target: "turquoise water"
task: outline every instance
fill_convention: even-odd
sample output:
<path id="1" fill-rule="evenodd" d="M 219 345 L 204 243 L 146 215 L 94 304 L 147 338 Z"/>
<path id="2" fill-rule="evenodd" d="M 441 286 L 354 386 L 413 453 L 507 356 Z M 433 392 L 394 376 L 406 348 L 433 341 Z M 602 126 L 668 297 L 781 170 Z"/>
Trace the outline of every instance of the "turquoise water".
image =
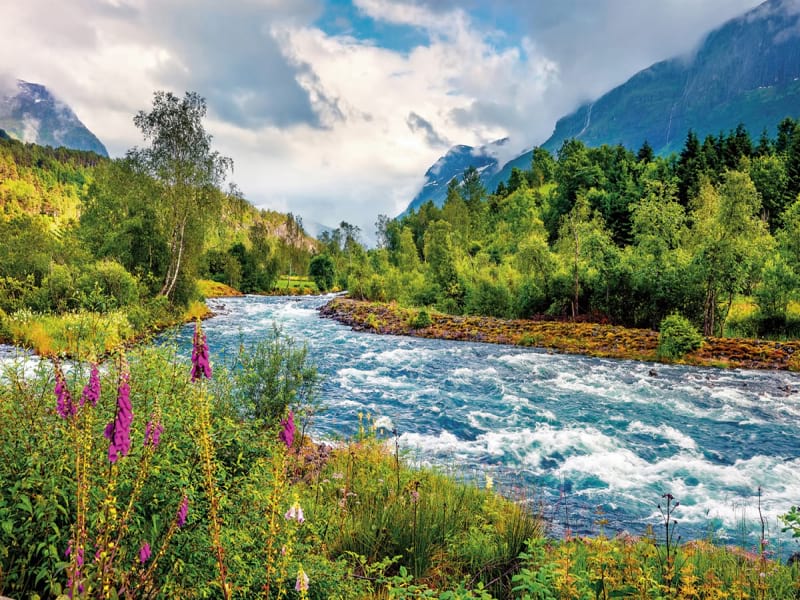
<path id="1" fill-rule="evenodd" d="M 535 349 L 357 333 L 333 321 L 320 318 L 316 310 L 326 299 L 248 297 L 223 299 L 212 306 L 220 315 L 205 322 L 213 363 L 232 358 L 241 343 L 252 344 L 278 323 L 284 332 L 308 344 L 310 356 L 325 378 L 320 395 L 326 410 L 314 423 L 311 432 L 316 439 L 348 437 L 358 430 L 358 413 L 369 413 L 387 432 L 396 427 L 401 445 L 419 463 L 432 464 L 481 483 L 488 473 L 506 493 L 540 504 L 557 532 L 566 527 L 581 533 L 597 532 L 598 506 L 609 523 L 605 532 L 643 534 L 648 525 L 659 525 L 658 503 L 667 491 L 680 501 L 677 532 L 685 539 L 713 536 L 718 540 L 752 546 L 758 538 L 757 489 L 763 487 L 762 511 L 772 540 L 781 535 L 777 516 L 800 501 L 800 376 L 785 372 L 702 369 L 554 354 Z M 180 343 L 188 349 L 192 330 L 190 325 L 178 332 Z M 796 542 L 783 541 L 782 552 L 797 550 Z"/>

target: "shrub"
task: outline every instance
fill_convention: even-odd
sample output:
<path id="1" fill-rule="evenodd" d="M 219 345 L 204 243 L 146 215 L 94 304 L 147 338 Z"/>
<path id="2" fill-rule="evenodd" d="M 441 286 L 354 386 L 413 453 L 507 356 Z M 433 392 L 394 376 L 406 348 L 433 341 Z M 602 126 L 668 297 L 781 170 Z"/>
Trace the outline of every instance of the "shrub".
<path id="1" fill-rule="evenodd" d="M 410 326 L 415 329 L 420 329 L 425 328 L 430 326 L 432 322 L 430 315 L 427 310 L 421 309 L 414 314 L 409 323 Z"/>
<path id="2" fill-rule="evenodd" d="M 326 254 L 322 254 L 312 258 L 309 265 L 309 275 L 315 282 L 320 292 L 324 293 L 333 287 L 336 275 L 333 260 Z"/>
<path id="3" fill-rule="evenodd" d="M 506 318 L 511 316 L 513 303 L 509 289 L 504 283 L 486 278 L 481 278 L 472 285 L 467 288 L 465 310 L 467 314 L 485 315 Z"/>
<path id="4" fill-rule="evenodd" d="M 680 358 L 702 346 L 703 338 L 696 328 L 684 317 L 678 314 L 672 314 L 661 321 L 657 352 L 659 358 L 674 359 Z"/>
<path id="5" fill-rule="evenodd" d="M 68 266 L 53 263 L 50 272 L 45 278 L 43 282 L 43 287 L 45 291 L 47 306 L 42 308 L 55 310 L 59 312 L 63 312 L 70 308 L 74 308 L 76 292 L 73 272 Z"/>
<path id="6" fill-rule="evenodd" d="M 129 273 L 122 265 L 114 261 L 107 260 L 96 263 L 89 268 L 79 277 L 77 285 L 83 297 L 82 302 L 84 308 L 103 311 L 135 303 L 138 299 L 138 284 L 136 278 Z"/>
<path id="7" fill-rule="evenodd" d="M 292 338 L 286 336 L 276 326 L 269 335 L 246 352 L 241 353 L 238 361 L 241 367 L 234 375 L 234 393 L 240 411 L 266 425 L 278 422 L 290 407 L 302 411 L 311 411 L 315 405 L 314 401 L 319 378 L 315 367 L 307 361 L 307 347 L 297 345 Z"/>

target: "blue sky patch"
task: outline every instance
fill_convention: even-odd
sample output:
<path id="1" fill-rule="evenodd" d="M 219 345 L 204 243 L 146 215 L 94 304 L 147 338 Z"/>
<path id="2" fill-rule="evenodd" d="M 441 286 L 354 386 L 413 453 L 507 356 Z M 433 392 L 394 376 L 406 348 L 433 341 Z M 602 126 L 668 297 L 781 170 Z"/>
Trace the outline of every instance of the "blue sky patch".
<path id="1" fill-rule="evenodd" d="M 322 31 L 329 35 L 348 35 L 359 40 L 372 42 L 379 47 L 403 53 L 408 53 L 416 47 L 429 44 L 429 37 L 424 30 L 411 26 L 388 23 L 374 20 L 355 7 L 350 0 L 328 0 L 323 16 L 315 23 Z"/>

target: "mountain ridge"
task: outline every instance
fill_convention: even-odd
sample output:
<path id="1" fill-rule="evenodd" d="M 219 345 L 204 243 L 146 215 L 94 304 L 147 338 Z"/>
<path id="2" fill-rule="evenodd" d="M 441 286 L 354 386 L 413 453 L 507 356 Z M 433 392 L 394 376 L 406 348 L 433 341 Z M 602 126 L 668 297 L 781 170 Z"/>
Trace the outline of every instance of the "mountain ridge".
<path id="1" fill-rule="evenodd" d="M 510 138 L 503 138 L 478 147 L 463 145 L 452 146 L 448 152 L 437 160 L 425 173 L 425 182 L 420 190 L 403 214 L 418 209 L 421 205 L 429 200 L 440 206 L 446 198 L 448 184 L 452 178 L 461 175 L 466 168 L 471 166 L 476 168 L 483 176 L 491 176 L 499 170 L 500 165 L 499 156 Z"/>
<path id="2" fill-rule="evenodd" d="M 41 146 L 64 147 L 77 150 L 88 150 L 105 157 L 110 155 L 103 144 L 80 120 L 70 107 L 50 92 L 44 85 L 17 80 L 15 89 L 0 94 L 0 128 L 13 138 L 28 143 L 34 143 Z"/>
<path id="3" fill-rule="evenodd" d="M 680 150 L 690 129 L 701 138 L 733 130 L 742 123 L 754 139 L 765 129 L 771 129 L 785 117 L 800 117 L 800 0 L 768 0 L 760 5 L 726 22 L 709 32 L 692 55 L 674 57 L 654 63 L 594 100 L 585 103 L 556 122 L 553 133 L 539 146 L 555 154 L 566 140 L 575 138 L 590 146 L 619 144 L 636 151 L 646 140 L 657 154 L 664 155 Z M 532 148 L 492 171 L 482 173 L 482 181 L 489 191 L 495 190 L 499 183 L 508 181 L 512 168 L 531 169 Z M 426 191 L 424 186 L 405 212 L 422 203 L 418 197 Z M 438 195 L 423 198 L 444 202 Z"/>

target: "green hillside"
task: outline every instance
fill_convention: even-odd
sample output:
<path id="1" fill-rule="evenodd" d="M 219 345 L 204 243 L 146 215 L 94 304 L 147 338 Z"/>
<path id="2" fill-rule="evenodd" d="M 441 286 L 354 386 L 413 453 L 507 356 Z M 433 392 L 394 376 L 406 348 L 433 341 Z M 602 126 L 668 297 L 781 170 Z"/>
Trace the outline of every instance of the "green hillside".
<path id="1" fill-rule="evenodd" d="M 693 55 L 660 62 L 636 74 L 623 84 L 559 120 L 552 135 L 540 146 L 556 153 L 565 141 L 574 138 L 590 146 L 620 144 L 635 151 L 647 140 L 657 155 L 665 155 L 680 150 L 690 129 L 701 138 L 731 131 L 742 123 L 754 139 L 785 117 L 798 118 L 800 112 L 800 14 L 787 8 L 781 0 L 771 0 L 710 33 Z M 507 181 L 513 167 L 529 169 L 533 151 L 529 151 L 505 165 L 501 171 L 485 181 L 491 191 L 502 181 Z"/>

